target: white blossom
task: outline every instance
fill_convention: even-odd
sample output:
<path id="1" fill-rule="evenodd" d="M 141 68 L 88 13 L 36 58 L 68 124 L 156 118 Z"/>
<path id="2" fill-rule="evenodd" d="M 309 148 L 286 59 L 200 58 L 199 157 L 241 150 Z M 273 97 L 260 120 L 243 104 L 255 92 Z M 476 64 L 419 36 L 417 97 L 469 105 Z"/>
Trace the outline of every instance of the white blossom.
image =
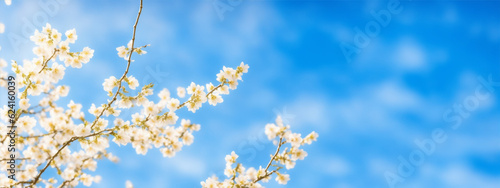
<path id="1" fill-rule="evenodd" d="M 125 187 L 128 188 L 134 188 L 134 187 L 131 181 L 127 180 L 125 184 Z"/>
<path id="2" fill-rule="evenodd" d="M 230 165 L 236 162 L 236 160 L 238 157 L 237 153 L 236 155 L 234 151 L 232 151 L 230 155 L 226 155 L 225 159 L 226 161 L 226 166 L 229 165 Z"/>
<path id="3" fill-rule="evenodd" d="M 302 160 L 307 156 L 307 152 L 300 148 L 307 141 L 311 141 L 317 139 L 317 133 L 313 132 L 304 138 L 301 138 L 301 134 L 291 132 L 288 125 L 286 127 L 279 115 L 276 119 L 275 124 L 270 123 L 265 126 L 265 132 L 269 139 L 277 142 L 276 144 L 278 147 L 277 152 L 273 155 L 271 155 L 271 159 L 264 168 L 261 165 L 258 170 L 252 167 L 246 169 L 241 163 L 237 163 L 238 155 L 233 151 L 225 157 L 226 167 L 224 170 L 224 174 L 228 179 L 219 182 L 216 177 L 211 177 L 201 183 L 202 187 L 222 187 L 226 186 L 231 187 L 263 187 L 258 181 L 267 182 L 270 180 L 272 175 L 276 174 L 275 180 L 277 183 L 285 185 L 290 179 L 290 175 L 279 172 L 282 168 L 290 169 L 294 168 L 297 160 Z M 289 147 L 282 149 L 283 145 L 289 143 L 291 147 Z"/>
<path id="4" fill-rule="evenodd" d="M 202 126 L 185 119 L 179 120 L 184 107 L 194 113 L 207 102 L 214 106 L 224 101 L 222 95 L 229 94 L 229 89 L 235 89 L 243 74 L 247 72 L 249 66 L 242 63 L 237 68 L 223 67 L 217 76 L 219 83 L 214 86 L 211 82 L 202 84 L 191 82 L 187 89 L 180 87 L 176 88 L 178 98 L 174 98 L 167 88 L 158 90 L 153 84 L 140 85 L 138 79 L 126 71 L 121 75 L 107 75 L 102 83 L 103 91 L 89 91 L 85 94 L 97 100 L 102 93 L 109 95 L 105 100 L 91 101 L 91 105 L 85 107 L 73 98 L 60 100 L 70 94 L 70 87 L 59 82 L 67 76 L 66 72 L 73 68 L 81 68 L 92 61 L 94 50 L 89 47 L 76 50 L 74 46 L 78 38 L 76 29 L 60 32 L 47 23 L 42 29 L 35 30 L 30 39 L 35 45 L 31 50 L 35 56 L 29 60 L 12 61 L 11 68 L 16 77 L 20 110 L 16 122 L 17 130 L 19 134 L 18 141 L 19 158 L 26 158 L 30 160 L 19 160 L 18 181 L 36 181 L 32 187 L 39 187 L 43 184 L 47 187 L 75 187 L 79 185 L 92 186 L 100 181 L 102 177 L 93 175 L 97 169 L 99 160 L 103 159 L 118 162 L 118 158 L 109 151 L 110 141 L 119 146 L 131 144 L 137 154 L 145 155 L 152 147 L 158 148 L 164 157 L 173 157 L 185 147 L 194 144 L 196 133 Z M 251 168 L 247 170 L 242 166 L 232 168 L 239 156 L 232 152 L 228 159 L 228 171 L 233 174 L 241 174 L 234 180 L 241 184 L 249 184 L 251 180 L 256 180 L 261 172 Z M 132 46 L 132 39 L 127 45 L 116 48 L 120 57 L 129 60 L 126 69 L 132 69 L 131 51 L 143 56 L 146 52 L 145 46 Z M 220 182 L 215 179 L 205 182 L 208 187 L 230 187 L 231 182 L 227 180 Z M 0 172 L 0 185 L 21 186 L 15 181 L 11 181 Z M 1 69 L 8 66 L 5 60 L 0 59 L 0 77 L 4 78 L 9 75 Z M 3 121 L 8 121 L 8 107 L 3 107 L 0 111 L 0 116 Z M 292 158 L 302 159 L 308 154 L 297 149 Z M 314 141 L 318 136 L 312 135 L 304 139 L 304 141 Z M 6 80 L 0 80 L 0 86 L 6 87 Z M 49 174 L 41 170 L 45 166 L 47 171 L 58 172 Z M 132 182 L 126 181 L 126 187 L 133 187 Z M 248 187 L 261 187 L 257 182 Z M 0 131 L 6 132 L 5 126 L 0 126 Z M 0 140 L 7 140 L 5 135 L 0 135 Z M 149 96 L 158 94 L 159 99 Z M 76 85 L 71 87 L 89 87 Z M 4 149 L 0 153 L 7 153 Z M 0 143 L 1 147 L 6 143 Z M 0 168 L 3 173 L 5 169 Z"/>
<path id="5" fill-rule="evenodd" d="M 167 108 L 172 112 L 176 111 L 179 106 L 180 101 L 178 99 L 172 98 L 167 102 Z"/>
<path id="6" fill-rule="evenodd" d="M 118 79 L 117 81 L 116 77 L 112 76 L 107 79 L 106 78 L 103 84 L 102 84 L 105 91 L 110 92 L 114 89 L 113 88 L 117 87 L 118 85 Z"/>
<path id="7" fill-rule="evenodd" d="M 177 94 L 180 98 L 184 98 L 186 94 L 186 89 L 182 87 L 178 87 L 177 90 Z"/>
<path id="8" fill-rule="evenodd" d="M 67 38 L 66 40 L 70 43 L 75 43 L 75 42 L 77 39 L 78 38 L 76 33 L 76 29 L 72 29 L 72 30 L 65 31 L 67 32 L 65 34 Z"/>
<path id="9" fill-rule="evenodd" d="M 4 33 L 5 29 L 5 25 L 2 23 L 0 23 L 0 33 Z"/>
<path id="10" fill-rule="evenodd" d="M 19 103 L 19 107 L 24 110 L 27 110 L 30 106 L 29 99 L 21 99 Z"/>
<path id="11" fill-rule="evenodd" d="M 288 174 L 278 174 L 276 178 L 276 181 L 280 184 L 286 185 L 287 183 L 290 179 Z"/>

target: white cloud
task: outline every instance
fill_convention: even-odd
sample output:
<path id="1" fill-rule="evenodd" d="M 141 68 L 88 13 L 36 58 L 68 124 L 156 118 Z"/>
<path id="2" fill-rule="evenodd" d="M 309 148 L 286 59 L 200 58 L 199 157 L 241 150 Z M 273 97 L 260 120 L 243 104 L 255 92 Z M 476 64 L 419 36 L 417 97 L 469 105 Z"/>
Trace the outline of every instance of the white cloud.
<path id="1" fill-rule="evenodd" d="M 328 107 L 329 111 L 333 113 L 331 119 L 333 120 L 332 124 L 344 126 L 356 127 L 366 131 L 383 128 L 397 128 L 392 131 L 403 131 L 399 121 L 397 114 L 400 112 L 415 112 L 424 111 L 428 108 L 432 108 L 433 105 L 427 103 L 417 94 L 400 83 L 396 80 L 389 80 L 378 83 L 374 83 L 364 87 L 362 86 L 353 93 L 347 98 L 340 98 L 334 101 L 330 101 Z"/>
<path id="2" fill-rule="evenodd" d="M 331 23 L 326 23 L 322 25 L 317 26 L 325 32 L 331 34 L 333 41 L 341 41 L 350 42 L 352 41 L 354 36 L 352 32 L 352 29 L 346 26 L 346 25 L 335 23 L 329 24 Z"/>
<path id="3" fill-rule="evenodd" d="M 281 17 L 272 9 L 266 6 L 258 6 L 258 4 L 242 4 L 235 6 L 233 11 L 228 11 L 224 13 L 225 20 L 220 21 L 211 3 L 200 3 L 195 9 L 191 18 L 194 23 L 189 25 L 193 31 L 203 31 L 198 34 L 193 36 L 200 44 L 202 48 L 209 50 L 214 50 L 214 43 L 220 44 L 215 48 L 217 52 L 224 52 L 223 57 L 223 61 L 228 61 L 247 56 L 246 54 L 251 53 L 252 49 L 271 48 L 269 51 L 273 52 L 277 50 L 272 48 L 272 45 L 262 45 L 267 39 L 269 32 L 273 32 L 270 28 L 279 28 L 282 23 Z M 226 26 L 221 27 L 221 24 Z"/>
<path id="4" fill-rule="evenodd" d="M 330 118 L 328 115 L 328 109 L 327 105 L 328 103 L 327 99 L 322 97 L 305 95 L 298 98 L 294 100 L 294 102 L 290 104 L 289 108 L 289 112 L 293 117 L 291 121 L 292 126 L 310 127 L 314 127 L 316 131 L 325 131 L 328 127 L 332 126 L 330 123 Z"/>
<path id="5" fill-rule="evenodd" d="M 356 59 L 353 63 L 353 66 L 365 69 L 380 71 L 383 70 L 384 73 L 397 73 L 399 74 L 409 72 L 420 72 L 430 68 L 429 63 L 431 61 L 442 61 L 446 58 L 446 54 L 443 54 L 443 51 L 435 52 L 426 51 L 424 46 L 412 36 L 407 36 L 397 39 L 397 42 L 386 42 L 383 38 L 377 37 L 373 38 L 366 48 L 362 48 Z M 439 57 L 433 57 L 437 55 Z"/>
<path id="6" fill-rule="evenodd" d="M 500 179 L 496 178 L 482 176 L 478 174 L 473 172 L 469 169 L 463 166 L 459 165 L 455 165 L 445 169 L 440 173 L 444 182 L 448 187 L 461 188 L 479 187 L 484 188 L 496 188 L 500 187 Z"/>
<path id="7" fill-rule="evenodd" d="M 373 99 L 383 104 L 386 108 L 406 108 L 414 106 L 420 104 L 421 100 L 417 94 L 404 87 L 399 84 L 393 81 L 383 83 L 377 86 L 377 89 L 372 89 L 375 91 L 374 96 L 377 98 Z"/>
<path id="8" fill-rule="evenodd" d="M 162 165 L 170 172 L 177 172 L 187 177 L 197 178 L 201 178 L 205 175 L 206 169 L 206 165 L 203 160 L 200 159 L 200 156 L 180 152 L 178 153 L 177 153 L 175 157 L 162 160 Z"/>
<path id="9" fill-rule="evenodd" d="M 336 177 L 348 175 L 351 171 L 351 166 L 348 162 L 348 161 L 342 158 L 333 156 L 329 156 L 329 159 L 321 160 L 321 163 L 326 162 L 325 171 L 331 175 Z"/>
<path id="10" fill-rule="evenodd" d="M 401 39 L 401 42 L 397 45 L 396 50 L 393 57 L 393 60 L 399 68 L 407 70 L 418 70 L 422 69 L 426 67 L 426 64 L 427 58 L 423 48 L 416 42 L 411 39 Z"/>

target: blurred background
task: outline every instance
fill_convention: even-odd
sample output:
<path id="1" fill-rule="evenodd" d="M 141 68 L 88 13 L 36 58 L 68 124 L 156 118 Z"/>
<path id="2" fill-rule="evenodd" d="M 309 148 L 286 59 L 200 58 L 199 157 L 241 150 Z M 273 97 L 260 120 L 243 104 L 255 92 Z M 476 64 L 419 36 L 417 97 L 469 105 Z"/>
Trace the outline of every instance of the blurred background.
<path id="1" fill-rule="evenodd" d="M 416 1 L 258 0 L 173 0 L 163 1 L 145 0 L 143 12 L 137 31 L 136 45 L 151 44 L 145 56 L 134 55 L 130 73 L 142 84 L 155 83 L 155 92 L 167 87 L 173 94 L 178 86 L 186 87 L 192 82 L 203 84 L 216 81 L 216 75 L 223 66 L 236 67 L 242 61 L 250 65 L 249 73 L 243 76 L 243 82 L 216 107 L 206 105 L 194 114 L 182 108 L 178 115 L 201 125 L 201 131 L 194 133 L 195 141 L 172 158 L 163 158 L 159 150 L 151 149 L 146 156 L 137 155 L 131 145 L 119 147 L 112 142 L 110 150 L 122 160 L 117 164 L 104 160 L 99 163 L 96 173 L 103 176 L 102 182 L 92 187 L 123 187 L 126 180 L 131 180 L 136 187 L 199 187 L 201 181 L 214 174 L 223 179 L 224 157 L 233 150 L 240 155 L 239 161 L 248 167 L 265 166 L 275 148 L 264 135 L 264 126 L 280 115 L 293 131 L 305 135 L 313 131 L 320 133 L 318 141 L 303 148 L 309 153 L 304 161 L 299 161 L 294 169 L 286 171 L 291 179 L 286 186 L 270 182 L 266 187 L 326 187 L 330 188 L 395 187 L 407 188 L 420 187 L 487 188 L 500 187 L 500 109 L 497 103 L 500 96 L 500 1 Z M 101 83 L 110 76 L 121 76 L 127 63 L 118 56 L 115 48 L 126 44 L 130 39 L 139 4 L 139 0 L 111 1 L 74 1 L 52 0 L 14 1 L 11 6 L 0 5 L 0 22 L 5 23 L 5 32 L 0 35 L 1 57 L 7 60 L 31 59 L 34 44 L 27 38 L 47 22 L 61 32 L 75 28 L 79 39 L 70 49 L 80 50 L 87 45 L 95 50 L 93 59 L 81 69 L 67 69 L 65 80 L 59 83 L 71 86 L 70 96 L 60 100 L 60 105 L 66 105 L 70 99 L 83 104 L 83 109 L 88 109 L 92 103 L 101 104 L 108 100 Z"/>

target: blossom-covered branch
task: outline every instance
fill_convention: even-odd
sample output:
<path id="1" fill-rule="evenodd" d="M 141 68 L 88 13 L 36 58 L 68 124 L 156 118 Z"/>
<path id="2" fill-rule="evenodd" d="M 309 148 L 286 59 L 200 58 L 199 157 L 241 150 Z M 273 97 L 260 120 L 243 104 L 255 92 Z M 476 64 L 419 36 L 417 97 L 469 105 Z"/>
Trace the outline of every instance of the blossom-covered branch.
<path id="1" fill-rule="evenodd" d="M 292 133 L 289 125 L 284 125 L 280 116 L 277 116 L 275 124 L 267 124 L 265 128 L 265 133 L 268 137 L 268 139 L 273 141 L 278 147 L 265 167 L 260 166 L 258 170 L 255 168 L 251 167 L 247 169 L 240 163 L 236 163 L 238 156 L 234 151 L 225 157 L 226 167 L 223 173 L 226 175 L 227 179 L 219 181 L 217 177 L 213 176 L 200 183 L 203 188 L 223 188 L 244 187 L 257 188 L 264 187 L 258 182 L 268 182 L 273 174 L 277 174 L 275 180 L 280 184 L 287 184 L 290 178 L 288 174 L 280 173 L 283 168 L 289 169 L 293 169 L 297 160 L 302 160 L 307 156 L 307 152 L 299 148 L 306 144 L 310 144 L 318 139 L 318 134 L 314 131 L 302 138 L 300 133 Z M 290 148 L 281 148 L 286 144 L 290 144 Z"/>
<path id="2" fill-rule="evenodd" d="M 86 186 L 91 186 L 93 182 L 98 182 L 102 177 L 90 175 L 88 171 L 94 171 L 97 167 L 97 160 L 106 158 L 117 163 L 118 158 L 108 151 L 110 140 L 121 146 L 130 143 L 137 153 L 144 155 L 154 146 L 166 157 L 172 157 L 186 145 L 190 145 L 194 139 L 193 132 L 200 130 L 200 125 L 192 123 L 187 119 L 182 119 L 179 126 L 175 126 L 179 118 L 175 112 L 183 107 L 194 113 L 206 102 L 214 106 L 223 101 L 222 96 L 228 94 L 230 89 L 236 89 L 238 82 L 250 67 L 242 62 L 236 69 L 225 67 L 217 75 L 217 79 L 220 83 L 216 86 L 211 83 L 201 86 L 192 82 L 187 88 L 177 87 L 177 96 L 184 99 L 186 92 L 191 96 L 182 103 L 178 99 L 170 96 L 170 91 L 165 88 L 158 93 L 159 101 L 154 101 L 150 96 L 154 94 L 153 84 L 144 85 L 135 95 L 129 90 L 135 90 L 140 86 L 135 76 L 128 75 L 131 65 L 133 52 L 142 55 L 148 53 L 144 50 L 149 44 L 134 48 L 135 42 L 136 30 L 142 10 L 142 1 L 134 24 L 132 38 L 128 44 L 117 48 L 118 56 L 126 59 L 125 71 L 119 79 L 113 76 L 106 78 L 102 86 L 111 98 L 105 103 L 99 106 L 92 104 L 88 111 L 94 118 L 89 117 L 82 111 L 83 105 L 72 100 L 64 107 L 59 105 L 58 99 L 69 95 L 69 87 L 57 83 L 64 78 L 66 67 L 80 68 L 91 60 L 95 51 L 86 46 L 81 52 L 70 52 L 70 45 L 77 40 L 76 29 L 65 31 L 66 40 L 61 40 L 62 34 L 48 24 L 30 38 L 37 46 L 33 49 L 36 58 L 18 63 L 13 60 L 12 69 L 16 75 L 18 88 L 25 88 L 18 95 L 20 108 L 15 115 L 15 123 L 19 135 L 16 140 L 18 164 L 19 168 L 14 179 L 4 173 L 0 173 L 0 185 L 22 187 L 43 184 L 48 187 L 73 187 L 81 183 Z M 130 121 L 119 115 L 124 110 L 131 110 L 136 107 L 141 111 L 131 115 Z M 9 119 L 8 108 L 4 106 L 0 111 L 0 118 L 6 123 Z M 49 170 L 55 170 L 61 177 L 46 177 L 42 175 Z M 7 147 L 6 137 L 3 133 L 0 137 L 0 148 Z M 7 125 L 2 122 L 0 126 L 0 132 L 7 132 Z M 0 150 L 1 156 L 8 156 L 7 150 Z M 6 168 L 2 165 L 0 172 L 7 172 Z M 5 66 L 0 60 L 0 68 Z M 57 60 L 65 62 L 60 64 Z"/>

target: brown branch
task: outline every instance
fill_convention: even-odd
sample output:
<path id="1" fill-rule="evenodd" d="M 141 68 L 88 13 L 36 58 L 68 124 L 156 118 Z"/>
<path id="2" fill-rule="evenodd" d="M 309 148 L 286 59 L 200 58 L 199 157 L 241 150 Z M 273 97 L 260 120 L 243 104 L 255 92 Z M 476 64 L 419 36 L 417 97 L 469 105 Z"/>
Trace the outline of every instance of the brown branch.
<path id="1" fill-rule="evenodd" d="M 143 0 L 140 0 L 140 6 L 138 14 L 135 23 L 133 27 L 133 33 L 131 45 L 131 52 L 130 52 L 128 60 L 126 69 L 119 81 L 119 85 L 118 89 L 113 98 L 107 105 L 100 113 L 93 122 L 91 128 L 96 124 L 99 119 L 103 114 L 105 110 L 107 110 L 116 99 L 120 89 L 121 89 L 121 85 L 123 80 L 126 76 L 129 70 L 131 62 L 131 58 L 134 47 L 135 38 L 137 25 L 142 11 L 143 5 Z M 76 140 L 84 138 L 86 138 L 98 135 L 106 131 L 111 131 L 114 129 L 106 129 L 96 133 L 94 133 L 86 136 L 74 137 L 64 143 L 60 149 L 52 156 L 46 164 L 44 168 L 40 170 L 38 174 L 31 183 L 30 185 L 34 185 L 36 184 L 43 173 L 48 167 L 50 164 L 61 151 L 71 143 Z"/>
<path id="2" fill-rule="evenodd" d="M 62 184 L 57 187 L 59 188 L 63 188 L 66 184 L 71 182 L 75 180 L 76 178 L 81 177 L 82 174 L 78 175 L 80 176 L 76 176 L 69 180 L 65 180 Z M 75 172 L 79 172 L 77 170 L 81 170 L 84 168 L 82 167 L 85 162 L 91 159 L 94 159 L 94 156 L 91 157 L 85 158 L 82 162 L 77 169 L 75 169 Z M 96 154 L 95 156 L 98 156 L 102 154 Z"/>
<path id="3" fill-rule="evenodd" d="M 253 181 L 253 183 L 256 183 L 261 180 L 271 175 L 281 169 L 281 168 L 278 167 L 278 168 L 270 172 L 268 172 L 268 170 L 272 164 L 273 160 L 274 162 L 276 158 L 279 153 L 281 146 L 286 142 L 283 142 L 283 135 L 280 135 L 280 138 L 279 143 L 277 149 L 275 153 L 272 157 L 265 169 L 265 173 L 267 173 L 263 176 L 260 176 L 260 177 Z"/>
<path id="4" fill-rule="evenodd" d="M 53 58 L 58 50 L 59 49 L 54 49 L 54 51 L 52 55 L 46 60 L 43 63 L 44 66 L 42 68 L 39 72 L 38 74 L 40 74 L 46 66 L 48 62 L 49 61 Z M 32 84 L 31 80 L 28 85 L 27 85 L 25 90 L 22 92 L 21 97 L 26 96 L 25 98 L 27 98 L 27 92 L 30 87 Z M 23 113 L 27 113 L 27 111 L 22 110 L 20 114 L 14 118 L 14 123 L 11 125 L 14 126 L 17 121 Z M 29 82 L 29 79 L 31 75 L 28 75 L 27 79 Z M 6 139 L 5 137 L 1 142 L 3 143 Z"/>
<path id="5" fill-rule="evenodd" d="M 140 6 L 139 10 L 135 23 L 133 27 L 133 34 L 131 42 L 131 47 L 129 56 L 127 62 L 127 66 L 125 71 L 121 78 L 118 80 L 119 84 L 118 88 L 114 95 L 112 99 L 105 107 L 96 118 L 93 122 L 91 126 L 91 130 L 92 129 L 99 119 L 107 109 L 111 107 L 111 103 L 112 104 L 116 101 L 118 93 L 120 92 L 122 86 L 122 82 L 125 78 L 128 73 L 130 67 L 132 54 L 134 50 L 134 46 L 135 40 L 136 30 L 140 16 L 142 11 L 143 5 L 143 0 L 140 0 Z"/>
<path id="6" fill-rule="evenodd" d="M 47 60 L 43 62 L 43 64 L 42 69 L 37 73 L 39 74 L 44 70 L 47 65 L 49 60 L 53 58 L 59 50 L 56 48 L 55 48 L 53 53 L 49 58 L 48 60 L 47 58 Z"/>
<path id="7" fill-rule="evenodd" d="M 267 171 L 265 175 L 260 177 L 253 182 L 253 183 L 257 183 L 257 182 L 262 180 L 263 179 L 264 179 L 273 174 L 277 172 L 282 168 L 280 167 L 276 169 L 268 173 L 267 174 Z"/>
<path id="8" fill-rule="evenodd" d="M 279 153 L 281 147 L 283 143 L 282 141 L 283 137 L 281 136 L 280 135 L 280 139 L 278 147 L 275 153 L 268 164 L 265 170 L 267 173 L 267 171 L 276 157 Z"/>
<path id="9" fill-rule="evenodd" d="M 208 93 L 206 94 L 206 98 L 207 97 L 211 94 L 216 90 L 221 87 L 228 82 L 225 81 L 221 83 L 217 86 Z M 186 101 L 179 105 L 177 109 L 179 109 L 186 105 L 188 103 L 192 101 L 193 100 L 192 96 L 194 95 L 192 95 L 189 100 Z"/>
<path id="10" fill-rule="evenodd" d="M 77 176 L 73 177 L 73 178 L 69 180 L 65 180 L 60 186 L 57 187 L 59 188 L 63 188 L 66 184 L 71 182 L 75 180 L 78 176 Z"/>
<path id="11" fill-rule="evenodd" d="M 43 62 L 44 66 L 42 68 L 39 72 L 39 75 L 42 71 L 46 66 L 48 62 L 49 61 L 53 58 L 58 50 L 59 49 L 54 49 L 54 51 L 52 55 L 46 60 Z M 32 86 L 32 82 L 30 81 L 26 88 L 22 93 L 20 98 L 23 98 L 23 96 L 26 96 L 25 98 L 27 98 L 27 94 L 28 89 Z M 13 127 L 17 121 L 24 112 L 23 110 L 19 115 L 15 117 L 14 122 L 12 125 Z M 27 79 L 29 82 L 29 79 L 31 75 L 28 75 Z M 1 141 L 3 142 L 2 143 L 6 140 L 5 139 Z"/>
<path id="12" fill-rule="evenodd" d="M 62 146 L 49 160 L 46 164 L 44 168 L 42 169 L 31 183 L 31 185 L 35 185 L 40 177 L 50 164 L 55 158 L 63 149 L 69 145 L 74 141 L 80 139 L 82 139 L 98 135 L 106 131 L 111 131 L 111 132 L 115 129 L 106 129 L 96 133 L 91 134 L 84 136 L 77 136 L 73 137 L 69 140 L 65 142 Z"/>

